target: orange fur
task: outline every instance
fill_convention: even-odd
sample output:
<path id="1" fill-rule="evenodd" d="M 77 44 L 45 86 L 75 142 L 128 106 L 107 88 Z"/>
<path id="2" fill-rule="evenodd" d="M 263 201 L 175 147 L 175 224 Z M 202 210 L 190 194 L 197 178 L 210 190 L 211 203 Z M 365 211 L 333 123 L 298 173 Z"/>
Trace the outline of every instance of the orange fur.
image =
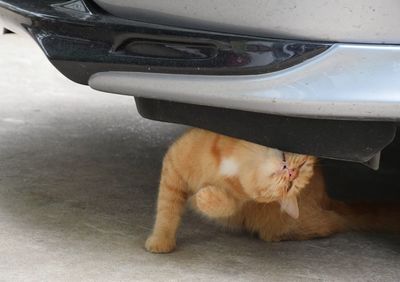
<path id="1" fill-rule="evenodd" d="M 356 212 L 344 204 L 330 200 L 326 195 L 322 173 L 313 167 L 316 161 L 314 157 L 284 152 L 200 129 L 192 129 L 176 141 L 169 149 L 164 159 L 159 190 L 156 219 L 153 231 L 145 245 L 147 250 L 157 253 L 171 252 L 176 246 L 176 234 L 183 211 L 187 202 L 198 212 L 229 228 L 243 230 L 256 234 L 265 241 L 300 240 L 326 236 L 353 228 L 349 219 L 356 219 L 360 226 L 366 225 L 364 215 L 356 216 Z"/>

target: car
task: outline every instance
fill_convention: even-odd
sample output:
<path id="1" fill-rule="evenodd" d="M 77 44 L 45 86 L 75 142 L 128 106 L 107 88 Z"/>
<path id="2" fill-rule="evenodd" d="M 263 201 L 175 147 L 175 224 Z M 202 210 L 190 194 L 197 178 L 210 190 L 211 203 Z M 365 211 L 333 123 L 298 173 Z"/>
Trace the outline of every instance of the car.
<path id="1" fill-rule="evenodd" d="M 63 74 L 73 81 L 104 92 L 133 96 L 140 114 L 146 118 L 195 126 L 260 144 L 288 151 L 314 155 L 322 158 L 342 161 L 333 174 L 327 173 L 333 183 L 347 187 L 354 182 L 339 183 L 338 173 L 348 179 L 356 176 L 371 184 L 371 179 L 387 179 L 389 170 L 381 169 L 375 172 L 369 168 L 390 167 L 393 178 L 398 172 L 396 161 L 382 155 L 391 156 L 398 147 L 395 139 L 400 113 L 400 20 L 400 2 L 396 0 L 315 1 L 307 0 L 280 1 L 274 0 L 167 1 L 147 0 L 0 0 L 0 16 L 8 30 L 29 35 L 36 41 L 52 64 Z M 368 171 L 368 178 L 359 176 L 355 171 Z"/>

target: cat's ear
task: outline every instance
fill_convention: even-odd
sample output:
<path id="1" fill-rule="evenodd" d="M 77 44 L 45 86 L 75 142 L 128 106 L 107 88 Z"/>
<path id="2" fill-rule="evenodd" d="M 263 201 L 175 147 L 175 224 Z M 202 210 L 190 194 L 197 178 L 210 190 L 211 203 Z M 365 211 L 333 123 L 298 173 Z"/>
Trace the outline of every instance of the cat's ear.
<path id="1" fill-rule="evenodd" d="M 280 200 L 281 210 L 282 211 L 286 212 L 288 215 L 295 219 L 297 219 L 299 216 L 299 210 L 296 196 L 292 196 L 290 197 L 285 197 L 284 199 Z"/>

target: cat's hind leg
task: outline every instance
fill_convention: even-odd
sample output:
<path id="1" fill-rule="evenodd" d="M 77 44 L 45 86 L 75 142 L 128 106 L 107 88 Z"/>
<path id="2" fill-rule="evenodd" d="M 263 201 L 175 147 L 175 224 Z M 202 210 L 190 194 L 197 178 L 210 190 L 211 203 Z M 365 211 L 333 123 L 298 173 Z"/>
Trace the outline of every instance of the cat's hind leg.
<path id="1" fill-rule="evenodd" d="M 290 231 L 285 234 L 276 237 L 277 240 L 307 240 L 317 238 L 321 238 L 330 236 L 334 234 L 348 230 L 347 226 L 344 219 L 334 211 L 326 210 L 319 210 L 312 215 L 308 215 L 304 218 L 299 220 L 293 227 Z"/>
<path id="2" fill-rule="evenodd" d="M 173 251 L 176 245 L 176 234 L 182 215 L 188 197 L 186 184 L 179 174 L 168 160 L 168 156 L 164 161 L 161 178 L 158 197 L 156 218 L 152 233 L 146 242 L 145 247 L 148 251 L 156 253 L 165 253 Z"/>
<path id="3" fill-rule="evenodd" d="M 209 185 L 202 188 L 195 194 L 191 200 L 194 207 L 203 214 L 211 218 L 220 218 L 229 217 L 233 215 L 237 212 L 239 208 L 239 204 L 237 200 L 230 194 L 224 189 L 217 187 Z"/>

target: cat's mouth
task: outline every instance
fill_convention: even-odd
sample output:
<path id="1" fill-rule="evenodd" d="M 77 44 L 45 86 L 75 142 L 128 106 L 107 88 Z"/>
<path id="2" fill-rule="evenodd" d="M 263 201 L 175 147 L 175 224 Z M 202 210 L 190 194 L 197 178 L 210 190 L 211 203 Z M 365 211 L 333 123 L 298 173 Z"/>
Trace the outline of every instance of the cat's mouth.
<path id="1" fill-rule="evenodd" d="M 289 182 L 286 188 L 286 193 L 290 193 L 288 192 L 291 190 L 293 186 L 293 181 L 289 181 Z"/>

